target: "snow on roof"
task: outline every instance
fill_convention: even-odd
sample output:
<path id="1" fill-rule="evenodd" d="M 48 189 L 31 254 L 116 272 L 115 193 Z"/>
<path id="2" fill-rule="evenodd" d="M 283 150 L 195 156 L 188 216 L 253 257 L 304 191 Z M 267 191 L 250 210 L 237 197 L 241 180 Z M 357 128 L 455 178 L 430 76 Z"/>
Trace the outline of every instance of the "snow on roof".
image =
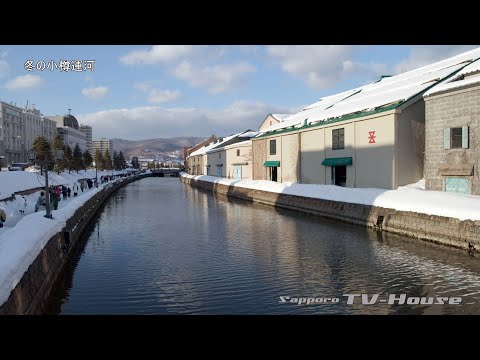
<path id="1" fill-rule="evenodd" d="M 251 145 L 252 141 L 250 140 L 247 140 L 240 142 L 225 146 L 224 149 L 228 149 L 240 146 L 246 146 Z"/>
<path id="2" fill-rule="evenodd" d="M 271 116 L 275 118 L 277 120 L 281 122 L 285 120 L 284 119 L 290 116 L 292 114 L 271 114 Z"/>
<path id="3" fill-rule="evenodd" d="M 477 60 L 466 66 L 453 76 L 443 81 L 426 92 L 423 96 L 428 96 L 437 93 L 452 89 L 474 84 L 476 83 L 480 83 L 480 74 L 473 74 L 479 72 L 480 72 L 480 60 Z M 465 75 L 470 75 L 466 77 Z"/>
<path id="4" fill-rule="evenodd" d="M 247 137 L 252 138 L 250 137 L 254 137 L 259 133 L 256 131 L 247 131 L 238 136 L 241 138 Z"/>
<path id="5" fill-rule="evenodd" d="M 189 157 L 194 156 L 201 155 L 205 153 L 208 150 L 214 147 L 214 146 L 216 142 L 213 142 L 209 144 L 198 149 L 190 154 Z"/>
<path id="6" fill-rule="evenodd" d="M 268 127 L 267 132 L 286 128 L 303 126 L 305 120 L 310 124 L 363 111 L 369 111 L 389 105 L 398 104 L 426 90 L 431 86 L 465 66 L 469 62 L 480 58 L 480 47 L 450 58 L 397 75 L 389 77 L 383 77 L 379 81 L 337 94 L 322 98 L 314 104 L 307 106 L 304 110 L 290 116 L 280 123 Z"/>
<path id="7" fill-rule="evenodd" d="M 218 140 L 208 145 L 201 148 L 190 154 L 190 156 L 202 155 L 206 153 L 207 151 L 220 148 L 224 144 L 228 141 L 236 137 L 241 135 L 246 132 L 239 132 L 241 133 L 234 134 L 224 138 L 222 140 L 218 141 Z"/>

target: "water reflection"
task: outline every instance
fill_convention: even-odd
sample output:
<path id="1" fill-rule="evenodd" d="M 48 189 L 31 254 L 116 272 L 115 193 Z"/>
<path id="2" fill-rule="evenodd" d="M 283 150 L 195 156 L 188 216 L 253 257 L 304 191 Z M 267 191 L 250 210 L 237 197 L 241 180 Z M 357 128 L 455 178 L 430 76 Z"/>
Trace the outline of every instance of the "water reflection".
<path id="1" fill-rule="evenodd" d="M 51 313 L 74 314 L 424 314 L 477 313 L 480 309 L 480 263 L 463 252 L 392 235 L 379 233 L 355 226 L 321 219 L 317 217 L 231 199 L 185 185 L 173 178 L 148 178 L 129 184 L 112 196 L 86 236 L 83 253 L 67 273 L 71 280 L 60 283 L 52 300 Z M 348 304 L 342 295 L 349 293 L 379 294 L 384 298 L 393 293 L 411 296 L 463 296 L 462 305 L 388 305 L 380 302 L 374 305 Z M 302 297 L 339 297 L 341 302 L 335 304 L 296 305 L 279 303 L 280 296 Z"/>

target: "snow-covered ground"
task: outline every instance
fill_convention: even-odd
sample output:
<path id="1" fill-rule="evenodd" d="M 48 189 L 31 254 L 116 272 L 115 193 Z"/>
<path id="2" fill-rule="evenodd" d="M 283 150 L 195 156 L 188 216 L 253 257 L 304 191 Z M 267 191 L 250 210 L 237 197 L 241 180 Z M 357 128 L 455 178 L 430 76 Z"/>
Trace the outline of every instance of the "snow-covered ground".
<path id="1" fill-rule="evenodd" d="M 390 190 L 371 188 L 348 188 L 331 185 L 305 184 L 291 183 L 280 183 L 263 180 L 244 180 L 228 179 L 211 176 L 193 176 L 182 172 L 180 176 L 228 185 L 261 190 L 277 193 L 344 202 L 361 204 L 393 209 L 454 218 L 462 220 L 480 220 L 480 196 L 449 193 L 440 191 L 426 191 L 424 180 L 405 186 L 400 187 L 396 190 Z"/>
<path id="2" fill-rule="evenodd" d="M 111 186 L 112 181 L 95 188 L 85 189 L 83 194 L 79 188 L 78 196 L 74 197 L 72 192 L 71 197 L 59 202 L 58 209 L 52 211 L 53 219 L 44 218 L 46 210 L 42 209 L 35 213 L 34 209 L 40 190 L 30 195 L 22 196 L 16 195 L 14 201 L 0 201 L 0 207 L 6 211 L 7 217 L 4 227 L 0 229 L 0 306 L 7 300 L 10 293 L 18 283 L 25 272 L 52 236 L 60 231 L 66 225 L 66 221 L 89 199 L 104 187 Z M 15 191 L 25 190 L 41 186 L 39 185 L 36 174 L 32 172 L 20 171 L 16 172 L 0 172 L 0 187 L 2 191 L 2 197 L 8 197 Z M 56 185 L 64 184 L 71 186 L 80 178 L 95 178 L 95 170 L 58 174 L 52 182 Z M 111 175 L 111 171 L 99 172 L 97 176 Z M 19 210 L 24 210 L 22 214 Z"/>

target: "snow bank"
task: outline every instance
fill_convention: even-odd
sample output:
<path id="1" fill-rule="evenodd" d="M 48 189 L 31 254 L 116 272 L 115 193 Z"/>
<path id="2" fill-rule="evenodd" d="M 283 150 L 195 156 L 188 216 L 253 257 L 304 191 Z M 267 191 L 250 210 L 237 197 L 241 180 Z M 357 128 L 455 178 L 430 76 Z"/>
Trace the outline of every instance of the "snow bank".
<path id="1" fill-rule="evenodd" d="M 8 198 L 16 192 L 41 187 L 44 185 L 41 178 L 37 176 L 37 172 L 23 171 L 0 171 L 0 199 Z M 59 175 L 55 173 L 52 177 L 53 177 L 51 184 L 56 185 L 60 185 L 64 184 L 66 185 L 75 183 L 78 179 L 87 178 L 95 178 L 95 170 L 88 170 L 86 171 L 79 171 L 79 173 L 73 171 L 69 174 L 68 172 L 63 172 Z M 98 178 L 103 175 L 111 175 L 112 171 L 98 171 Z M 121 171 L 114 171 L 114 174 L 121 174 Z"/>
<path id="2" fill-rule="evenodd" d="M 216 183 L 277 193 L 351 203 L 361 204 L 393 209 L 401 211 L 407 211 L 454 218 L 461 220 L 480 220 L 480 196 L 449 193 L 438 191 L 424 191 L 424 181 L 419 181 L 418 183 L 402 187 L 396 190 L 390 190 L 371 188 L 348 188 L 330 185 L 287 183 L 279 183 L 263 180 L 244 180 L 228 179 L 211 176 L 193 176 L 182 172 L 180 176 Z"/>
<path id="3" fill-rule="evenodd" d="M 35 214 L 34 207 L 40 191 L 23 197 L 16 194 L 14 201 L 0 202 L 0 208 L 4 208 L 7 213 L 7 220 L 4 227 L 0 229 L 0 306 L 7 300 L 11 292 L 47 243 L 49 239 L 64 228 L 68 219 L 89 199 L 105 187 L 110 186 L 114 183 L 122 180 L 118 179 L 102 185 L 97 188 L 86 189 L 82 194 L 80 190 L 78 197 L 71 197 L 60 201 L 58 210 L 52 210 L 53 219 L 44 218 L 45 213 L 43 209 Z M 26 190 L 38 180 L 34 173 L 22 172 L 11 172 L 15 176 L 0 177 L 0 185 L 1 189 L 8 188 L 11 192 L 15 187 L 15 191 Z M 73 184 L 77 179 L 91 177 L 92 171 L 67 174 L 63 173 L 55 179 L 54 184 Z M 111 171 L 98 172 L 98 178 L 102 175 L 111 175 Z M 16 179 L 17 184 L 5 183 L 5 179 L 12 179 Z M 93 178 L 96 173 L 93 169 Z M 24 210 L 23 214 L 18 210 Z M 39 186 L 38 182 L 34 187 Z"/>

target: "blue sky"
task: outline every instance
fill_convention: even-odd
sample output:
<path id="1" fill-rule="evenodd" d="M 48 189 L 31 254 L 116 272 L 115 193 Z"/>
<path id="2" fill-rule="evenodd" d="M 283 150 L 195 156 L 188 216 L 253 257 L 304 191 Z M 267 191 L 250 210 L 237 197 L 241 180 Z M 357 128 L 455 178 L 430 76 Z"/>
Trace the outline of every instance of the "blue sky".
<path id="1" fill-rule="evenodd" d="M 60 115 L 71 111 L 80 121 L 93 127 L 93 138 L 116 137 L 133 140 L 177 136 L 206 136 L 212 134 L 223 136 L 250 128 L 256 130 L 268 113 L 294 113 L 323 96 L 338 93 L 378 79 L 380 75 L 393 75 L 449 57 L 476 47 L 467 45 L 403 46 L 395 45 L 356 46 L 342 45 L 211 46 L 187 45 L 130 46 L 97 45 L 93 46 L 4 46 L 0 45 L 0 100 L 22 106 L 35 104 L 44 115 Z M 59 65 L 60 60 L 82 60 L 81 71 L 61 71 L 57 68 L 42 70 L 43 63 Z M 28 60 L 40 68 L 29 71 L 24 67 Z M 93 70 L 84 69 L 86 60 L 93 60 Z"/>

